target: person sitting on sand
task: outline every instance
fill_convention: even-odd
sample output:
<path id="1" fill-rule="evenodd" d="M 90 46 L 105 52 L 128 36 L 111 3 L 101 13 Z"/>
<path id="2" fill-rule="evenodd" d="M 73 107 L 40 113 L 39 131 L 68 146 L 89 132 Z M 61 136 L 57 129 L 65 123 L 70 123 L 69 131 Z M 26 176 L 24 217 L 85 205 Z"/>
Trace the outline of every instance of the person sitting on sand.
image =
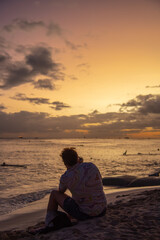
<path id="1" fill-rule="evenodd" d="M 50 195 L 45 222 L 45 225 L 50 227 L 54 226 L 52 221 L 57 215 L 57 210 L 59 205 L 69 216 L 75 219 L 80 220 L 85 220 L 91 218 L 105 215 L 106 211 L 106 206 L 107 204 L 106 197 L 103 190 L 102 179 L 99 171 L 97 167 L 92 163 L 85 163 L 82 158 L 79 158 L 77 153 L 74 148 L 65 148 L 60 155 L 67 169 L 63 175 L 61 176 L 59 186 L 59 190 L 53 190 Z M 72 197 L 68 196 L 65 192 L 68 188 L 72 194 Z"/>

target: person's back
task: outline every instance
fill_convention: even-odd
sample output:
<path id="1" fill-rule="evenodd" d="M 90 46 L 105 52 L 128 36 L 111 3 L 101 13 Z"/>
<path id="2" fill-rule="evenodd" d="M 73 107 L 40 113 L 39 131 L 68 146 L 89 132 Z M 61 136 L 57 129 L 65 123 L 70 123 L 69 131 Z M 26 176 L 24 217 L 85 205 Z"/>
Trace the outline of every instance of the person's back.
<path id="1" fill-rule="evenodd" d="M 76 201 L 82 211 L 91 216 L 99 215 L 106 206 L 106 198 L 103 189 L 102 181 L 100 173 L 97 167 L 92 163 L 78 163 L 73 166 L 73 167 L 68 169 L 62 176 L 60 180 L 60 189 L 69 189 L 72 194 L 72 198 Z"/>

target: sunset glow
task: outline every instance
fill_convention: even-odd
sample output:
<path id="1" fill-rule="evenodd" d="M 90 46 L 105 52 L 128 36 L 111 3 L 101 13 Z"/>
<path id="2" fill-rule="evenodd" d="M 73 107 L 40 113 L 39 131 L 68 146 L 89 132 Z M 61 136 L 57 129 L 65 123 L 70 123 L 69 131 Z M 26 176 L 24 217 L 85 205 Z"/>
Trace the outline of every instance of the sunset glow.
<path id="1" fill-rule="evenodd" d="M 160 87 L 160 1 L 140 0 L 131 1 L 125 0 L 99 0 L 44 0 L 13 0 L 0 1 L 0 98 L 0 137 L 16 137 L 20 135 L 27 137 L 57 138 L 80 137 L 121 138 L 128 136 L 132 138 L 160 138 L 160 96 L 159 92 Z"/>

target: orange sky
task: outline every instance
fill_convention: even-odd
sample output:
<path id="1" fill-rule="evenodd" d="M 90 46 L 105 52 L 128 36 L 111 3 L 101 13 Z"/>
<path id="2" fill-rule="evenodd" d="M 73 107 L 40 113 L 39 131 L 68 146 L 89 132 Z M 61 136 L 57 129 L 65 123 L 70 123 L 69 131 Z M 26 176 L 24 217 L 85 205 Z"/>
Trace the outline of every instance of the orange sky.
<path id="1" fill-rule="evenodd" d="M 124 137 L 129 133 L 123 129 L 141 129 L 129 136 L 134 137 L 140 136 L 149 137 L 143 130 L 151 126 L 155 131 L 147 131 L 149 135 L 159 137 L 158 112 L 159 101 L 160 77 L 160 4 L 157 0 L 137 0 L 133 1 L 123 0 L 44 0 L 22 0 L 8 0 L 0 2 L 0 55 L 1 73 L 0 86 L 1 136 L 15 136 L 20 132 L 27 137 L 38 135 L 42 137 L 80 137 L 86 134 L 90 137 Z M 37 114 L 38 119 L 45 129 L 49 117 L 53 120 L 54 124 L 46 134 L 37 130 L 33 133 L 34 120 L 26 130 L 26 122 L 19 130 L 17 126 L 19 120 L 17 118 L 13 125 L 13 129 L 8 130 L 5 119 L 9 118 L 11 122 L 23 112 L 30 114 Z M 79 121 L 79 115 L 85 115 L 85 120 Z M 67 118 L 70 124 L 66 126 L 64 118 Z M 49 114 L 42 119 L 40 113 Z M 74 128 L 72 123 L 74 117 L 76 122 Z M 22 123 L 25 116 L 20 116 Z M 143 123 L 138 122 L 142 117 Z M 131 122 L 130 118 L 135 118 Z"/>

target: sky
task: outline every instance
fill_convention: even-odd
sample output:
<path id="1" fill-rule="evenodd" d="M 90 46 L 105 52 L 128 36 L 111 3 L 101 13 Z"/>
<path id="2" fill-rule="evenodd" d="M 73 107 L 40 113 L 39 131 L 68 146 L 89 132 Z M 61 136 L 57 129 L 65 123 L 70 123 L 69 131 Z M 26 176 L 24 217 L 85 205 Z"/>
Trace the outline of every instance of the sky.
<path id="1" fill-rule="evenodd" d="M 37 137 L 44 138 L 127 138 L 160 138 L 160 0 L 154 0 L 24 0 L 0 0 L 0 138 L 15 138 L 21 136 L 25 138 L 33 138 Z"/>

